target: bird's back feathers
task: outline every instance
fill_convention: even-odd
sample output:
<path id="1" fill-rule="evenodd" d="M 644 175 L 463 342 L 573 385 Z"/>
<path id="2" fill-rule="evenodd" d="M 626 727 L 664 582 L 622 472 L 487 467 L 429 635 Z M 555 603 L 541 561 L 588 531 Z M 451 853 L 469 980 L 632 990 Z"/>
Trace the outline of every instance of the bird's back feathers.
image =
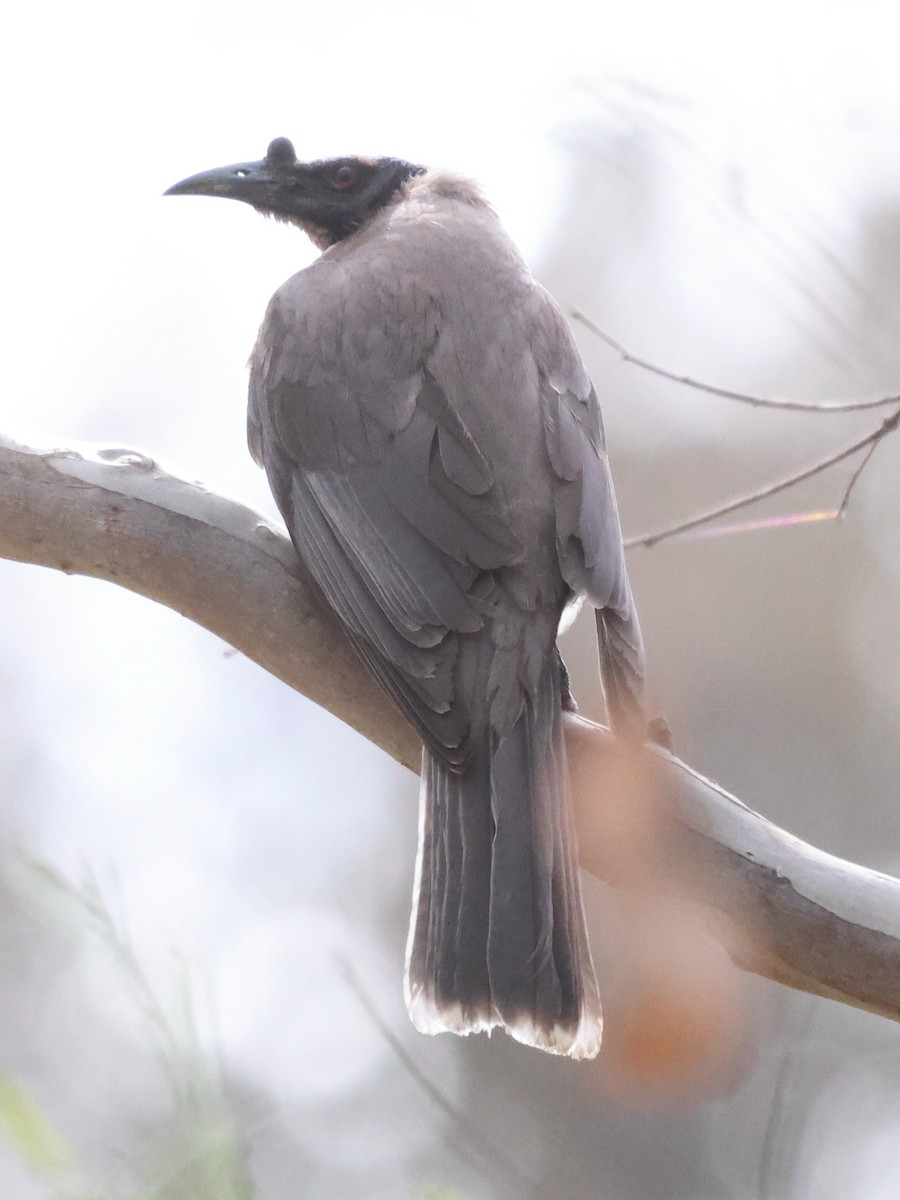
<path id="1" fill-rule="evenodd" d="M 597 608 L 611 608 L 628 625 L 631 602 L 597 402 L 569 331 L 554 302 L 534 281 L 491 210 L 453 176 L 418 176 L 400 199 L 284 285 L 271 302 L 252 361 L 249 433 L 252 450 L 264 464 L 299 548 L 327 597 L 355 633 L 375 647 L 437 754 L 443 748 L 435 722 L 453 694 L 458 709 L 471 702 L 470 722 L 482 723 L 484 706 L 451 681 L 461 668 L 459 636 L 484 628 L 494 646 L 474 676 L 506 675 L 517 698 L 491 708 L 504 724 L 515 714 L 531 661 L 547 652 L 569 591 L 586 592 Z M 495 663 L 513 629 L 521 639 L 515 671 Z"/>

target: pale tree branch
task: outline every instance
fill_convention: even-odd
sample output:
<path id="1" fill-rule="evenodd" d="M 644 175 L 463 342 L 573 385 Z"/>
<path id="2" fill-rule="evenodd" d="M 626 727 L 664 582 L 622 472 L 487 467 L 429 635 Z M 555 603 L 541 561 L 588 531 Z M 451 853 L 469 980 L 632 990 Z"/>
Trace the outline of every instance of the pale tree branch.
<path id="1" fill-rule="evenodd" d="M 302 570 L 286 536 L 253 511 L 172 474 L 139 452 L 97 448 L 34 450 L 0 438 L 0 556 L 109 580 L 162 603 L 209 629 L 294 688 L 337 715 L 414 772 L 418 767 L 421 746 L 414 732 L 369 677 Z M 688 888 L 709 914 L 710 927 L 738 965 L 785 984 L 900 1020 L 900 881 L 820 852 L 776 827 L 663 750 L 647 751 L 643 770 L 654 796 L 672 816 L 676 837 L 693 853 Z M 623 875 L 609 833 L 608 795 L 621 771 L 621 753 L 606 729 L 568 716 L 567 745 L 573 765 L 582 865 L 599 878 L 621 884 Z"/>

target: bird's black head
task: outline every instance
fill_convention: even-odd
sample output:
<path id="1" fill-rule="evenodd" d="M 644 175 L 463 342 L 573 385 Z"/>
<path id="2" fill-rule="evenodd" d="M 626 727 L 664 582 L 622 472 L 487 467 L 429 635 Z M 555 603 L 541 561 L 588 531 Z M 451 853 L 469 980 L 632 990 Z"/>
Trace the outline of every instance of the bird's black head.
<path id="1" fill-rule="evenodd" d="M 245 201 L 261 212 L 300 225 L 321 248 L 334 244 L 360 228 L 388 202 L 408 179 L 426 169 L 392 157 L 371 159 L 347 157 L 304 163 L 298 161 L 292 144 L 287 138 L 277 138 L 270 143 L 265 158 L 260 161 L 234 164 L 192 176 L 170 187 L 165 195 L 193 194 L 219 196 Z"/>

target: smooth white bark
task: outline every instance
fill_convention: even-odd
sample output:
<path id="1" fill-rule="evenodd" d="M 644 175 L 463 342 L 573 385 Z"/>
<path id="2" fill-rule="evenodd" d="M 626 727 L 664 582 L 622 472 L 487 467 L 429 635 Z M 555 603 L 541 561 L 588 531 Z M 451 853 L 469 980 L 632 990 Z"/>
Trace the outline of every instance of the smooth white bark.
<path id="1" fill-rule="evenodd" d="M 411 770 L 418 770 L 420 745 L 416 734 L 371 680 L 300 565 L 285 534 L 255 512 L 169 472 L 140 451 L 92 447 L 37 450 L 0 438 L 0 553 L 2 557 L 110 580 L 172 608 L 208 628 L 290 685 L 340 717 Z M 617 884 L 678 889 L 700 902 L 711 913 L 711 927 L 738 965 L 788 985 L 900 1020 L 900 881 L 823 853 L 776 827 L 665 751 L 645 750 L 636 769 L 656 820 L 670 823 L 673 836 L 669 865 L 690 862 L 630 879 L 617 854 L 622 842 L 605 799 L 621 784 L 624 757 L 607 731 L 573 716 L 568 718 L 567 739 L 574 772 L 583 866 L 597 876 Z"/>

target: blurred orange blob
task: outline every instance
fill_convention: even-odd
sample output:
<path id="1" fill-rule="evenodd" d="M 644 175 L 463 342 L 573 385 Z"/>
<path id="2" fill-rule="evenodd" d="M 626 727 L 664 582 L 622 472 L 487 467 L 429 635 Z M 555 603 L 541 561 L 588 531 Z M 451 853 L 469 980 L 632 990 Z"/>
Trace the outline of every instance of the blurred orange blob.
<path id="1" fill-rule="evenodd" d="M 725 917 L 691 900 L 696 875 L 709 867 L 693 857 L 696 848 L 666 804 L 656 778 L 658 759 L 649 751 L 610 740 L 602 787 L 597 786 L 590 754 L 579 753 L 580 737 L 588 729 L 575 719 L 569 719 L 569 743 L 582 865 L 612 886 L 602 924 L 605 956 L 613 978 L 599 978 L 604 1011 L 604 1042 L 592 1078 L 638 1107 L 652 1107 L 725 1094 L 735 1087 L 750 1057 L 745 992 L 748 977 L 734 966 L 725 947 L 740 947 L 748 958 L 741 933 Z"/>
<path id="2" fill-rule="evenodd" d="M 725 950 L 702 929 L 698 907 L 683 899 L 646 895 L 627 898 L 623 918 L 621 970 L 616 985 L 604 988 L 604 1048 L 598 1061 L 598 1079 L 628 1102 L 639 1107 L 653 1107 L 729 1093 L 737 1083 L 749 1058 L 743 976 L 731 963 Z"/>

